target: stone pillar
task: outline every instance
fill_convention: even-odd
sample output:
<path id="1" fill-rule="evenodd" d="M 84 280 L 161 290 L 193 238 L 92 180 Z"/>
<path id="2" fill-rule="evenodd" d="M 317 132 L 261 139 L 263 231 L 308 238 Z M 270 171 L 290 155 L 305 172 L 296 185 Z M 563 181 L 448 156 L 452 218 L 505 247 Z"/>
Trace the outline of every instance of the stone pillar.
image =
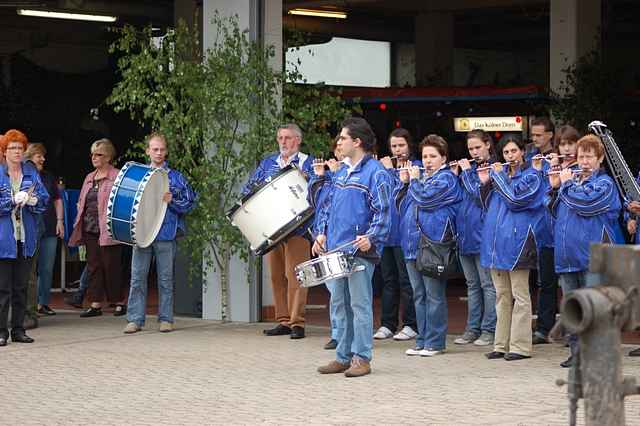
<path id="1" fill-rule="evenodd" d="M 434 85 L 447 86 L 453 83 L 454 17 L 452 13 L 431 12 L 418 15 L 415 19 L 415 58 L 416 82 L 417 86 Z"/>
<path id="2" fill-rule="evenodd" d="M 203 42 L 203 47 L 205 51 L 209 48 L 214 37 L 216 29 L 210 24 L 216 9 L 221 16 L 238 16 L 241 29 L 248 29 L 251 38 L 262 43 L 274 45 L 276 55 L 272 62 L 274 67 L 278 70 L 282 69 L 282 0 L 204 0 L 202 4 Z M 261 257 L 248 265 L 237 256 L 232 256 L 230 264 L 230 277 L 229 282 L 228 319 L 232 321 L 242 321 L 251 322 L 260 320 L 260 294 L 269 303 L 271 293 L 267 274 L 261 274 L 262 268 L 256 267 L 257 262 L 261 262 Z M 203 319 L 221 319 L 221 297 L 219 277 L 216 271 L 210 271 L 203 277 Z M 275 145 L 275 132 L 273 136 Z"/>
<path id="3" fill-rule="evenodd" d="M 564 70 L 569 66 L 575 63 L 579 58 L 593 49 L 600 47 L 601 21 L 601 0 L 550 0 L 550 58 L 549 85 L 550 89 L 557 92 L 565 78 Z"/>

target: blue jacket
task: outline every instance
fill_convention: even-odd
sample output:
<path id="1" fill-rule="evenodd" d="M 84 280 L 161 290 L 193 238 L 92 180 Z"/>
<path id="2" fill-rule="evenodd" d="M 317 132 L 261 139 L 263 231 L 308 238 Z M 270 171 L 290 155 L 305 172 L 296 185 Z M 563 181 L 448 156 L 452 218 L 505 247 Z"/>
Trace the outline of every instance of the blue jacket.
<path id="1" fill-rule="evenodd" d="M 242 188 L 241 192 L 243 196 L 249 194 L 257 186 L 259 186 L 280 172 L 282 168 L 278 162 L 280 155 L 279 153 L 269 155 L 262 160 L 257 168 L 250 177 L 246 184 Z M 303 153 L 299 152 L 291 159 L 290 164 L 294 164 L 305 174 L 310 178 L 314 177 L 313 166 L 313 157 Z M 303 235 L 308 231 L 310 224 L 309 220 L 294 232 L 293 235 Z"/>
<path id="2" fill-rule="evenodd" d="M 313 223 L 311 229 L 313 233 L 318 229 L 318 221 L 320 217 L 319 211 L 327 201 L 333 182 L 335 176 L 333 172 L 329 171 L 325 171 L 325 174 L 321 176 L 315 175 L 310 179 L 309 186 L 308 195 L 307 197 L 310 204 L 314 209 L 315 213 Z M 314 239 L 317 235 L 313 235 Z"/>
<path id="3" fill-rule="evenodd" d="M 437 172 L 432 176 L 419 179 L 412 179 L 409 184 L 397 185 L 394 191 L 394 197 L 401 215 L 400 226 L 402 232 L 401 245 L 406 260 L 415 260 L 421 232 L 425 234 L 430 240 L 441 241 L 449 240 L 456 236 L 456 218 L 457 210 L 462 199 L 462 193 L 457 176 L 446 168 Z M 416 211 L 418 215 L 418 220 L 416 220 Z"/>
<path id="4" fill-rule="evenodd" d="M 539 248 L 548 246 L 550 242 L 543 239 L 551 237 L 543 232 L 544 220 L 544 190 L 545 186 L 543 173 L 531 168 L 517 170 L 514 176 L 510 177 L 503 171 L 497 173 L 490 171 L 492 182 L 482 187 L 483 202 L 487 207 L 483 229 L 481 247 L 481 265 L 486 268 L 506 270 L 527 269 L 535 269 L 537 265 L 537 253 Z"/>
<path id="5" fill-rule="evenodd" d="M 168 172 L 169 184 L 169 189 L 172 195 L 172 199 L 167 208 L 162 225 L 156 237 L 156 241 L 170 241 L 176 239 L 176 234 L 184 235 L 186 229 L 184 219 L 184 215 L 193 209 L 197 198 L 197 195 L 191 187 L 186 179 L 181 173 L 174 169 L 169 168 L 166 162 L 163 167 Z"/>
<path id="6" fill-rule="evenodd" d="M 336 173 L 328 195 L 319 212 L 319 217 L 316 222 L 316 234 L 323 234 L 327 236 L 327 249 L 331 250 L 355 239 L 356 235 L 368 234 L 372 247 L 367 253 L 357 252 L 356 255 L 368 258 L 374 261 L 379 261 L 384 246 L 388 238 L 391 227 L 391 215 L 390 208 L 391 192 L 389 175 L 381 164 L 369 155 L 365 156 L 353 169 L 346 167 L 341 167 Z M 346 247 L 345 252 L 354 251 L 353 247 Z"/>
<path id="7" fill-rule="evenodd" d="M 391 229 L 388 240 L 385 245 L 388 247 L 397 247 L 401 246 L 402 233 L 401 228 L 401 216 L 398 207 L 394 201 L 395 197 L 392 196 L 392 202 L 390 203 L 392 220 L 391 225 Z M 391 188 L 395 188 L 399 185 L 402 186 L 399 176 L 399 171 L 394 168 L 386 169 L 389 174 L 391 181 Z M 420 167 L 422 166 L 422 161 L 414 159 L 410 161 L 412 165 Z"/>
<path id="8" fill-rule="evenodd" d="M 458 247 L 460 255 L 476 255 L 480 253 L 483 225 L 487 207 L 483 205 L 483 200 L 480 193 L 481 183 L 476 171 L 477 165 L 472 163 L 472 169 L 461 171 L 460 180 L 462 191 L 462 198 L 456 218 L 456 226 L 458 233 Z"/>
<path id="9" fill-rule="evenodd" d="M 558 190 L 552 193 L 549 207 L 555 218 L 554 236 L 555 242 L 555 269 L 557 273 L 563 273 L 585 271 L 589 268 L 590 243 L 609 243 L 624 244 L 624 238 L 618 220 L 622 205 L 619 193 L 613 180 L 601 170 L 595 173 L 580 184 L 573 181 L 563 183 Z"/>
<path id="10" fill-rule="evenodd" d="M 39 237 L 39 217 L 46 209 L 50 197 L 40 179 L 39 174 L 35 168 L 28 165 L 22 164 L 22 171 L 23 176 L 20 188 L 21 191 L 27 191 L 34 185 L 33 195 L 39 200 L 35 206 L 24 206 L 21 211 L 21 217 L 25 232 L 23 250 L 23 257 L 32 257 L 36 250 Z M 13 201 L 10 179 L 6 165 L 0 165 L 0 259 L 15 259 L 17 255 L 17 248 L 11 216 L 12 211 L 16 206 Z"/>

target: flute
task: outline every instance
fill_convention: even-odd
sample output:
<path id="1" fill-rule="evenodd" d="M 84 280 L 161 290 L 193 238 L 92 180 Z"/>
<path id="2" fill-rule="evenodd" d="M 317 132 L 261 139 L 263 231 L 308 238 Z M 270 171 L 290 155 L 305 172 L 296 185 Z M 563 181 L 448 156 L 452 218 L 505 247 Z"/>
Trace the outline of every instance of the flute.
<path id="1" fill-rule="evenodd" d="M 502 166 L 507 165 L 516 165 L 520 164 L 520 161 L 518 160 L 514 160 L 502 163 L 501 164 Z M 477 168 L 476 171 L 483 171 L 492 169 L 493 166 L 491 165 L 483 167 L 481 167 Z"/>
<path id="2" fill-rule="evenodd" d="M 575 158 L 575 154 L 556 154 L 558 155 L 550 154 L 545 155 L 539 154 L 532 157 L 532 160 L 544 160 L 549 162 L 554 158 L 559 158 L 557 159 L 564 158 Z"/>
<path id="3" fill-rule="evenodd" d="M 593 170 L 589 168 L 582 168 L 580 169 L 572 169 L 571 171 L 573 175 L 578 175 L 584 173 L 591 173 Z M 564 169 L 560 169 L 562 170 L 553 170 L 549 171 L 544 175 L 548 176 L 559 175 Z"/>

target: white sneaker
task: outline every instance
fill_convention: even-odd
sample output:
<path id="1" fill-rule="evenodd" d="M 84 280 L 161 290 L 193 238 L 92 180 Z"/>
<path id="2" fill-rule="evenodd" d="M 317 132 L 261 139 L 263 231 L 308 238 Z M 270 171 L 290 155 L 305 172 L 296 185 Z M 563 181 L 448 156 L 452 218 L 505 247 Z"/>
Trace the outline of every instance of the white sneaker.
<path id="1" fill-rule="evenodd" d="M 137 332 L 141 330 L 141 326 L 140 328 L 136 323 L 132 322 L 129 322 L 126 326 L 123 331 L 123 333 L 128 334 L 132 334 Z"/>
<path id="2" fill-rule="evenodd" d="M 402 330 L 400 332 L 393 336 L 394 341 L 395 340 L 402 341 L 410 340 L 416 337 L 418 335 L 417 334 L 412 328 L 408 326 L 404 326 Z"/>
<path id="3" fill-rule="evenodd" d="M 419 355 L 423 357 L 430 357 L 442 354 L 444 353 L 444 350 L 439 350 L 427 348 L 423 349 L 424 350 L 419 351 Z"/>
<path id="4" fill-rule="evenodd" d="M 423 349 L 415 348 L 410 348 L 406 350 L 405 353 L 408 356 L 415 356 L 420 355 L 420 353 L 422 350 Z"/>
<path id="5" fill-rule="evenodd" d="M 387 328 L 388 327 L 381 326 L 373 336 L 374 339 L 383 340 L 383 339 L 387 339 L 393 336 L 393 335 L 392 331 Z"/>

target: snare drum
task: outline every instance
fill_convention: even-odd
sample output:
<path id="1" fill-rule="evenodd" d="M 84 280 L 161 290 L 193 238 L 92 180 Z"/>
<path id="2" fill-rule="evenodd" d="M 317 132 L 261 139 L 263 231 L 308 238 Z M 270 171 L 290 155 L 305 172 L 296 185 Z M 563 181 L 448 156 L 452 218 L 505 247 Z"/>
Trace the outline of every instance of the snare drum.
<path id="1" fill-rule="evenodd" d="M 273 248 L 312 216 L 314 211 L 307 199 L 308 184 L 304 175 L 296 165 L 289 165 L 245 196 L 231 209 L 227 212 L 227 216 L 233 225 L 237 227 L 249 242 L 251 250 L 257 255 L 263 255 Z"/>
<path id="2" fill-rule="evenodd" d="M 300 264 L 295 267 L 295 272 L 297 280 L 301 287 L 310 287 L 322 284 L 329 280 L 341 278 L 349 276 L 353 273 L 365 269 L 361 266 L 355 266 L 353 256 L 338 251 L 324 255 L 319 256 L 319 257 Z"/>
<path id="3" fill-rule="evenodd" d="M 107 209 L 107 229 L 113 240 L 143 248 L 149 246 L 155 239 L 162 225 L 167 206 L 163 199 L 164 194 L 169 191 L 169 182 L 166 170 L 152 167 L 134 162 L 128 162 L 120 171 L 115 180 L 109 197 Z"/>

